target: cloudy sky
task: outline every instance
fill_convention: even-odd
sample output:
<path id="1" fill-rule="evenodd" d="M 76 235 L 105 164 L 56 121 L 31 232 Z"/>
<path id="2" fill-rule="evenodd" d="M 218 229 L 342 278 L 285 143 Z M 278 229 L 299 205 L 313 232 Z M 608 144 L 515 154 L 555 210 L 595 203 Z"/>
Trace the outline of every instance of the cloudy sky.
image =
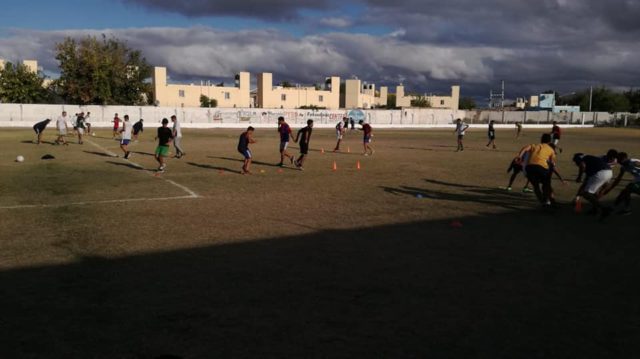
<path id="1" fill-rule="evenodd" d="M 506 80 L 508 99 L 551 89 L 565 94 L 593 85 L 627 88 L 640 85 L 640 0 L 276 0 L 74 0 L 66 1 L 33 0 L 4 3 L 0 15 L 0 57 L 14 61 L 26 58 L 36 58 L 47 73 L 53 74 L 58 70 L 53 51 L 54 44 L 66 37 L 107 34 L 127 41 L 130 46 L 142 50 L 150 64 L 166 66 L 173 81 L 182 82 L 230 78 L 237 71 L 273 72 L 276 79 L 309 84 L 320 82 L 327 76 L 356 77 L 381 85 L 394 86 L 401 82 L 416 92 L 446 93 L 452 84 L 461 84 L 463 95 L 480 98 L 487 97 L 490 88 L 498 89 L 500 80 Z"/>

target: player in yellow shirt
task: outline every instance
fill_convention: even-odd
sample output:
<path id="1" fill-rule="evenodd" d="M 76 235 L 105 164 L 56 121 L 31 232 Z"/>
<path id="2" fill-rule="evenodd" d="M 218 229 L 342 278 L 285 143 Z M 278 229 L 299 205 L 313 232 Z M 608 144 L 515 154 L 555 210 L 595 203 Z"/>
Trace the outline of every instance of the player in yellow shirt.
<path id="1" fill-rule="evenodd" d="M 543 134 L 541 140 L 541 144 L 532 144 L 524 147 L 520 152 L 518 157 L 522 158 L 527 153 L 529 153 L 529 159 L 526 168 L 527 177 L 532 184 L 537 198 L 543 206 L 551 206 L 551 196 L 552 192 L 551 181 L 551 167 L 555 167 L 556 163 L 556 154 L 554 148 L 550 145 L 552 137 L 548 134 Z"/>

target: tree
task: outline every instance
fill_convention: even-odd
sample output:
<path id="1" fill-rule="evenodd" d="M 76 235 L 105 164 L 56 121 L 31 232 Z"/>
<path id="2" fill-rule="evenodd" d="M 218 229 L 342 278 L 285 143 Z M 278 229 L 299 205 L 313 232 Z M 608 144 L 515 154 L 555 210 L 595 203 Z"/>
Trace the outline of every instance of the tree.
<path id="1" fill-rule="evenodd" d="M 128 105 L 148 104 L 153 97 L 151 93 L 151 86 L 148 80 L 152 72 L 151 66 L 146 62 L 140 51 L 130 49 L 125 43 L 113 38 L 108 38 L 103 35 L 101 40 L 95 37 L 89 36 L 79 41 L 69 38 L 60 43 L 56 43 L 56 58 L 60 64 L 61 75 L 59 79 L 55 81 L 55 87 L 61 96 L 66 102 L 75 104 Z"/>
<path id="2" fill-rule="evenodd" d="M 466 110 L 472 110 L 476 108 L 477 107 L 476 103 L 474 99 L 470 97 L 461 97 L 459 101 L 459 109 Z"/>
<path id="3" fill-rule="evenodd" d="M 431 106 L 429 99 L 424 96 L 419 95 L 414 97 L 415 98 L 411 100 L 411 105 L 412 107 L 423 108 L 430 108 Z"/>
<path id="4" fill-rule="evenodd" d="M 44 83 L 44 77 L 39 73 L 32 72 L 28 67 L 22 64 L 15 65 L 7 61 L 4 67 L 0 69 L 0 102 L 13 103 L 22 103 L 26 104 L 35 103 L 45 103 L 49 101 L 50 97 L 48 92 L 43 85 Z"/>
<path id="5" fill-rule="evenodd" d="M 386 107 L 389 109 L 395 109 L 396 107 L 396 98 L 397 98 L 396 94 L 388 93 L 387 98 L 387 103 Z"/>
<path id="6" fill-rule="evenodd" d="M 205 108 L 212 107 L 217 107 L 217 100 L 215 99 L 211 99 L 208 97 L 204 95 L 201 95 L 200 97 L 200 101 L 201 107 Z"/>
<path id="7" fill-rule="evenodd" d="M 291 82 L 287 81 L 282 81 L 280 84 L 281 87 L 286 88 L 291 88 L 295 87 Z"/>

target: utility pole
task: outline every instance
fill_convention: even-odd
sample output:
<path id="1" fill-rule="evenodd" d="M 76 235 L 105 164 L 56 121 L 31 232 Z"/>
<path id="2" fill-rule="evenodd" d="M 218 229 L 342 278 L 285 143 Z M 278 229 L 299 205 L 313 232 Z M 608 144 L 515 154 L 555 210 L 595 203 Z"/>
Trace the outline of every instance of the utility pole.
<path id="1" fill-rule="evenodd" d="M 590 91 L 589 108 L 589 112 L 592 112 L 592 107 L 593 91 L 593 86 L 590 86 Z"/>

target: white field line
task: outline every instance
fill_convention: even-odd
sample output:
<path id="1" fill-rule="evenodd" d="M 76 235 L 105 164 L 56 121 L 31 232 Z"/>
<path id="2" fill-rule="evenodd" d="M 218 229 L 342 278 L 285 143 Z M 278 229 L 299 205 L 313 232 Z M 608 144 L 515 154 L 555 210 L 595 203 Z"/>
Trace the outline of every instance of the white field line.
<path id="1" fill-rule="evenodd" d="M 82 206 L 100 204 L 110 204 L 119 203 L 136 202 L 159 201 L 177 200 L 184 199 L 192 199 L 197 197 L 189 196 L 166 197 L 154 198 L 135 198 L 112 200 L 91 201 L 81 202 L 54 204 L 23 205 L 8 206 L 4 206 L 0 207 L 0 210 L 20 209 L 43 208 L 56 208 L 70 206 Z"/>
<path id="2" fill-rule="evenodd" d="M 153 175 L 157 172 L 146 169 L 141 165 L 132 161 L 119 156 L 105 148 L 94 142 L 90 140 L 85 140 L 90 144 L 99 149 L 105 153 L 113 157 L 116 157 L 128 163 Z M 170 184 L 188 193 L 190 198 L 199 198 L 200 196 L 196 193 L 187 187 L 183 185 L 179 184 L 174 181 L 167 179 L 161 177 L 161 179 Z"/>

